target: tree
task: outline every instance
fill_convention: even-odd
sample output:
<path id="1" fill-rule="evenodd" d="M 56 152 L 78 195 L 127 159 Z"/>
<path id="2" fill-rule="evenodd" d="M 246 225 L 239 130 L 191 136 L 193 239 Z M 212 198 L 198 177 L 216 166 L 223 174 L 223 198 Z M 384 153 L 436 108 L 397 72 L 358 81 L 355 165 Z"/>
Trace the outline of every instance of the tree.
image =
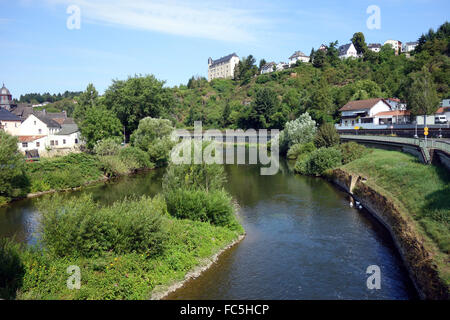
<path id="1" fill-rule="evenodd" d="M 285 153 L 292 145 L 297 144 L 302 144 L 312 142 L 315 136 L 316 132 L 316 123 L 311 117 L 307 111 L 295 120 L 287 122 L 284 129 L 280 135 L 280 150 Z"/>
<path id="2" fill-rule="evenodd" d="M 326 54 L 323 50 L 319 50 L 315 52 L 313 62 L 313 66 L 317 68 L 322 68 L 325 64 L 326 58 Z"/>
<path id="3" fill-rule="evenodd" d="M 429 115 L 435 113 L 439 105 L 439 100 L 434 82 L 430 73 L 425 66 L 421 71 L 411 74 L 411 84 L 407 90 L 407 103 L 409 109 L 413 115 Z"/>
<path id="4" fill-rule="evenodd" d="M 323 147 L 327 148 L 339 145 L 340 141 L 340 137 L 336 129 L 332 123 L 325 123 L 320 126 L 320 127 L 314 139 L 314 143 L 317 148 L 321 148 Z"/>
<path id="5" fill-rule="evenodd" d="M 148 117 L 143 119 L 139 122 L 138 129 L 132 134 L 131 141 L 134 146 L 139 148 L 147 152 L 149 147 L 156 139 L 165 137 L 170 135 L 174 129 L 170 121 L 165 119 L 160 119 Z"/>
<path id="6" fill-rule="evenodd" d="M 259 65 L 259 71 L 261 71 L 263 66 L 267 64 L 266 60 L 265 59 L 261 59 Z"/>
<path id="7" fill-rule="evenodd" d="M 152 117 L 156 118 L 162 116 L 167 115 L 169 109 L 174 103 L 173 96 L 170 90 L 164 87 L 165 82 L 157 80 L 153 75 L 143 76 L 136 75 L 124 81 L 120 80 L 114 80 L 112 85 L 106 91 L 104 97 L 104 101 L 107 108 L 113 111 L 119 119 L 125 128 L 127 136 L 137 129 L 140 119 L 147 117 Z"/>
<path id="8" fill-rule="evenodd" d="M 367 45 L 365 41 L 365 37 L 363 33 L 362 32 L 358 32 L 354 34 L 351 40 L 356 49 L 358 54 L 363 54 L 365 53 L 367 49 Z"/>
<path id="9" fill-rule="evenodd" d="M 258 67 L 254 64 L 256 63 L 256 59 L 251 55 L 247 57 L 242 58 L 236 66 L 235 68 L 234 75 L 234 79 L 236 80 L 240 80 L 243 84 L 247 84 L 253 76 L 257 74 L 258 72 Z"/>
<path id="10" fill-rule="evenodd" d="M 91 83 L 90 82 L 84 92 L 80 94 L 78 98 L 78 102 L 75 108 L 74 109 L 74 116 L 78 121 L 82 121 L 84 118 L 86 114 L 87 109 L 94 106 L 97 102 L 98 97 L 98 93 L 93 84 Z"/>
<path id="11" fill-rule="evenodd" d="M 262 128 L 269 128 L 271 125 L 270 117 L 278 110 L 279 105 L 279 101 L 277 95 L 274 90 L 270 88 L 265 87 L 263 88 L 257 89 L 254 102 L 252 104 L 251 109 L 248 120 L 250 127 L 257 129 Z"/>
<path id="12" fill-rule="evenodd" d="M 19 181 L 23 180 L 24 171 L 24 164 L 23 157 L 18 150 L 18 142 L 17 138 L 12 136 L 0 129 L 0 198 L 3 197 L 8 198 L 18 196 L 20 192 L 18 184 Z"/>
<path id="13" fill-rule="evenodd" d="M 122 137 L 122 126 L 119 120 L 113 112 L 100 105 L 101 106 L 93 106 L 88 108 L 85 115 L 84 119 L 80 124 L 80 131 L 82 135 L 86 142 L 86 146 L 92 150 L 97 142 L 106 138 L 118 137 Z"/>

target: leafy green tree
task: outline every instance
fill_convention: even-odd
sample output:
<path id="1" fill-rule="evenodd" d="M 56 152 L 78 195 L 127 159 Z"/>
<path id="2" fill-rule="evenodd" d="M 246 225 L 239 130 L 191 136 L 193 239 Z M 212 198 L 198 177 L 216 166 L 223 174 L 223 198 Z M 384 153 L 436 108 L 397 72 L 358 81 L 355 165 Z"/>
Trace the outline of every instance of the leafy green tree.
<path id="1" fill-rule="evenodd" d="M 85 116 L 81 123 L 79 125 L 82 136 L 86 140 L 86 145 L 89 149 L 93 149 L 97 142 L 107 138 L 118 137 L 119 139 L 122 135 L 122 126 L 119 120 L 113 112 L 100 105 L 101 106 L 93 106 L 87 109 Z"/>
<path id="2" fill-rule="evenodd" d="M 295 144 L 304 144 L 313 141 L 317 130 L 316 126 L 316 122 L 312 118 L 307 111 L 295 120 L 287 122 L 284 129 L 280 134 L 279 141 L 280 149 L 283 153 L 288 151 L 289 148 Z"/>
<path id="3" fill-rule="evenodd" d="M 6 198 L 19 196 L 20 192 L 20 189 L 17 182 L 23 180 L 24 170 L 24 164 L 23 157 L 18 150 L 18 142 L 17 138 L 12 136 L 0 129 L 0 198 L 2 197 Z"/>
<path id="4" fill-rule="evenodd" d="M 78 100 L 78 102 L 74 109 L 74 117 L 79 121 L 81 121 L 85 118 L 87 110 L 97 104 L 98 98 L 98 93 L 93 84 L 91 82 L 87 87 L 85 91 L 79 95 Z"/>
<path id="5" fill-rule="evenodd" d="M 429 71 L 424 67 L 421 71 L 411 74 L 411 84 L 407 92 L 407 103 L 409 109 L 413 115 L 429 115 L 435 113 L 439 105 L 439 99 L 437 94 L 436 87 L 434 83 L 431 75 Z"/>
<path id="6" fill-rule="evenodd" d="M 278 109 L 279 105 L 279 101 L 277 95 L 273 89 L 266 87 L 257 89 L 254 102 L 252 104 L 250 113 L 248 119 L 248 127 L 257 129 L 262 128 L 269 128 L 271 125 L 271 117 Z"/>
<path id="7" fill-rule="evenodd" d="M 319 148 L 326 147 L 324 148 L 332 147 L 340 144 L 340 137 L 335 127 L 332 123 L 325 123 L 320 126 L 314 139 L 314 143 L 317 148 Z"/>
<path id="8" fill-rule="evenodd" d="M 167 114 L 169 109 L 174 103 L 173 96 L 169 89 L 163 87 L 166 82 L 157 80 L 153 75 L 143 76 L 136 75 L 124 81 L 120 80 L 114 80 L 112 85 L 106 91 L 104 97 L 104 101 L 107 108 L 113 111 L 119 119 L 125 128 L 127 136 L 137 129 L 140 119 L 147 117 L 152 117 L 156 118 Z"/>
<path id="9" fill-rule="evenodd" d="M 313 66 L 317 68 L 321 68 L 325 65 L 326 59 L 326 54 L 323 50 L 319 50 L 315 52 L 313 62 Z"/>
<path id="10" fill-rule="evenodd" d="M 351 40 L 356 49 L 358 54 L 364 54 L 367 50 L 367 45 L 365 41 L 365 37 L 363 33 L 362 32 L 358 32 L 354 34 Z"/>
<path id="11" fill-rule="evenodd" d="M 251 55 L 247 57 L 242 58 L 236 66 L 235 68 L 234 75 L 234 79 L 237 80 L 241 81 L 241 84 L 246 84 L 250 81 L 252 77 L 258 74 L 258 67 L 254 64 L 256 63 L 256 59 Z"/>

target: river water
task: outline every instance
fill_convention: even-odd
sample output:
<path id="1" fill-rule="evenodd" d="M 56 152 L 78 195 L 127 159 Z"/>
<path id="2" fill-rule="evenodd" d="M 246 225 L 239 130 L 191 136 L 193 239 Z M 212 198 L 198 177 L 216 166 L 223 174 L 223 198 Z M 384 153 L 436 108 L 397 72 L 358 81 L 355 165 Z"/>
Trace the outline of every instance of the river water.
<path id="1" fill-rule="evenodd" d="M 233 165 L 224 166 L 229 179 L 226 188 L 240 205 L 239 217 L 248 235 L 242 242 L 223 254 L 215 264 L 198 278 L 190 281 L 182 288 L 170 295 L 168 299 L 417 299 L 417 294 L 387 231 L 364 210 L 350 208 L 348 195 L 322 179 L 294 175 L 289 171 L 287 163 L 282 162 L 280 172 L 274 176 L 261 176 L 259 166 Z M 68 197 L 75 197 L 85 192 L 91 193 L 96 200 L 106 204 L 127 197 L 146 194 L 152 196 L 161 191 L 161 181 L 164 170 L 160 170 L 123 178 L 118 181 L 94 186 L 67 194 Z M 38 213 L 34 204 L 40 199 L 28 199 L 0 208 L 0 237 L 15 237 L 17 241 L 33 244 L 38 236 L 36 232 Z M 366 283 L 367 279 L 366 268 L 375 264 L 381 268 L 381 290 L 368 290 Z"/>

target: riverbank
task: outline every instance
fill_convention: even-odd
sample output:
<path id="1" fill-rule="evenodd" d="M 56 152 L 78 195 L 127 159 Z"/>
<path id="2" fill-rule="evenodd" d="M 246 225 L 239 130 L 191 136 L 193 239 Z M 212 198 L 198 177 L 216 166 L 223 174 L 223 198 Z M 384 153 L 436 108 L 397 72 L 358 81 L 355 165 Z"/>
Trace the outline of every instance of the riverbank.
<path id="1" fill-rule="evenodd" d="M 9 198 L 4 198 L 0 197 L 0 206 L 8 204 L 26 198 L 32 198 L 54 193 L 75 191 L 90 185 L 107 181 L 124 176 L 155 169 L 154 164 L 139 163 L 136 159 L 123 159 L 118 156 L 100 156 L 83 153 L 73 153 L 66 156 L 44 159 L 38 162 L 25 163 L 24 175 L 17 183 L 16 190 L 17 196 Z"/>
<path id="2" fill-rule="evenodd" d="M 450 192 L 450 178 L 446 170 L 435 166 L 428 166 L 418 163 L 412 156 L 397 152 L 374 149 L 372 153 L 332 171 L 327 176 L 336 184 L 351 194 L 389 230 L 418 291 L 422 299 L 448 299 L 450 279 L 449 237 L 450 200 L 448 196 Z"/>
<path id="3" fill-rule="evenodd" d="M 49 250 L 43 250 L 37 247 L 22 247 L 18 244 L 0 241 L 0 256 L 8 269 L 2 271 L 5 276 L 2 280 L 7 286 L 0 286 L 0 297 L 7 299 L 57 300 L 122 299 L 150 299 L 155 288 L 167 288 L 205 268 L 205 261 L 215 261 L 219 254 L 242 239 L 244 233 L 243 228 L 236 224 L 237 228 L 216 226 L 206 222 L 176 219 L 167 214 L 163 199 L 157 197 L 152 200 L 145 198 L 133 201 L 126 201 L 106 207 L 99 207 L 97 215 L 104 218 L 112 214 L 102 229 L 103 236 L 96 241 L 89 239 L 90 246 L 107 237 L 108 229 L 116 225 L 120 230 L 135 225 L 137 234 L 119 232 L 121 238 L 111 243 L 112 247 L 93 256 L 87 256 L 82 253 L 87 240 L 80 241 L 67 239 L 74 247 L 74 255 L 63 248 L 63 255 L 54 250 L 54 242 L 59 247 L 65 243 L 64 237 L 48 243 L 50 237 L 46 239 Z M 148 232 L 144 230 L 148 225 L 135 220 L 136 208 L 140 212 L 139 217 L 161 215 L 159 231 L 155 230 L 151 233 L 163 232 L 160 244 L 161 250 L 155 251 L 151 247 L 131 249 L 129 245 L 123 246 L 125 252 L 116 251 L 125 237 L 148 237 Z M 67 210 L 77 215 L 80 211 L 92 212 L 90 199 L 84 198 L 80 201 L 74 200 L 68 204 L 65 199 L 52 199 L 48 202 L 57 202 L 55 208 L 60 207 L 60 200 L 65 201 Z M 76 266 L 80 268 L 81 284 L 78 290 L 69 289 L 66 282 L 70 276 L 67 272 L 68 266 Z M 70 228 L 76 233 L 81 231 L 75 226 L 71 227 L 65 223 L 65 229 Z M 100 223 L 93 215 L 90 226 Z M 129 238 L 128 242 L 140 245 L 135 239 Z M 75 212 L 72 208 L 78 208 Z"/>

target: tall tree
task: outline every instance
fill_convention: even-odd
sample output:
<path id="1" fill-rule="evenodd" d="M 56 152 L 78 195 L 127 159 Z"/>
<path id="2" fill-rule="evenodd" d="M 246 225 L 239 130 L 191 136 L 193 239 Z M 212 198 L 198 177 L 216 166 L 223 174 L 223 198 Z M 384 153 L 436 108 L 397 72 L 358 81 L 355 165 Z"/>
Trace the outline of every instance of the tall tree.
<path id="1" fill-rule="evenodd" d="M 365 37 L 363 33 L 362 32 L 358 32 L 354 34 L 351 40 L 356 49 L 358 54 L 364 54 L 367 49 L 367 45 L 365 41 Z"/>
<path id="2" fill-rule="evenodd" d="M 89 83 L 85 91 L 80 94 L 78 98 L 78 102 L 74 110 L 73 114 L 75 119 L 77 119 L 80 123 L 85 117 L 86 113 L 89 108 L 94 106 L 97 102 L 98 96 L 98 92 L 92 83 Z"/>
<path id="3" fill-rule="evenodd" d="M 86 111 L 85 115 L 83 119 L 79 124 L 81 133 L 86 142 L 87 148 L 92 149 L 97 142 L 106 138 L 118 137 L 122 137 L 122 126 L 119 120 L 113 112 L 107 109 L 103 106 L 90 106 Z"/>
<path id="4" fill-rule="evenodd" d="M 433 81 L 432 76 L 425 66 L 421 71 L 411 74 L 411 84 L 407 91 L 407 98 L 408 108 L 413 115 L 430 115 L 435 113 L 439 106 L 439 99 L 437 93 L 436 87 Z"/>
<path id="5" fill-rule="evenodd" d="M 124 81 L 120 80 L 114 80 L 112 85 L 106 91 L 104 97 L 104 102 L 108 109 L 112 110 L 119 119 L 126 130 L 126 134 L 129 135 L 138 128 L 139 120 L 148 117 L 158 118 L 166 114 L 174 102 L 172 93 L 169 89 L 164 88 L 165 82 L 157 80 L 153 75 L 143 76 L 136 75 Z"/>
<path id="6" fill-rule="evenodd" d="M 17 138 L 10 135 L 0 129 L 0 197 L 5 197 L 7 198 L 20 195 L 19 194 L 17 183 L 22 178 L 24 166 L 23 156 L 18 152 L 18 142 Z"/>

